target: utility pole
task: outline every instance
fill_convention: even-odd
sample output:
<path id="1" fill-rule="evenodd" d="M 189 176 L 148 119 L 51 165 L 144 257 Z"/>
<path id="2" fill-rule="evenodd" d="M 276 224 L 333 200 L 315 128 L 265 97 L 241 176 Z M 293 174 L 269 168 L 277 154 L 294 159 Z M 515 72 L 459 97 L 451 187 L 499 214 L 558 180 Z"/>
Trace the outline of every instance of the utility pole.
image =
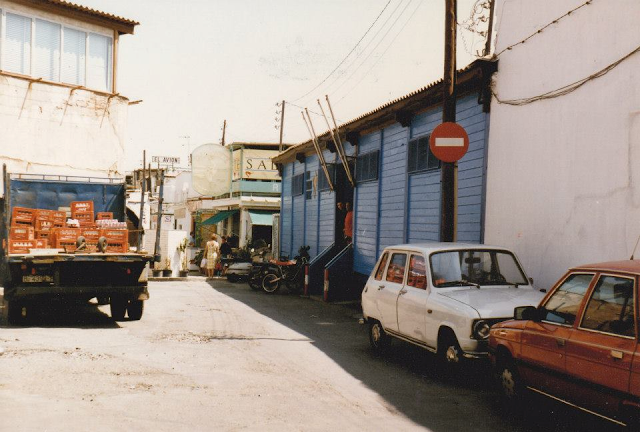
<path id="1" fill-rule="evenodd" d="M 157 219 L 156 230 L 156 238 L 154 250 L 154 262 L 161 262 L 160 240 L 161 242 L 161 229 L 163 213 L 163 204 L 164 182 L 164 168 L 160 175 L 160 185 L 158 201 Z"/>
<path id="2" fill-rule="evenodd" d="M 226 118 L 223 123 L 223 128 L 222 139 L 221 143 L 223 147 L 225 146 L 225 142 L 226 126 Z"/>
<path id="3" fill-rule="evenodd" d="M 279 147 L 279 152 L 282 152 L 283 140 L 283 126 L 284 122 L 285 106 L 285 100 L 282 101 L 282 106 L 280 126 L 280 130 Z"/>
<path id="4" fill-rule="evenodd" d="M 483 56 L 489 55 L 491 48 L 492 37 L 493 25 L 494 14 L 495 0 L 489 0 L 489 19 L 486 39 L 484 51 Z"/>
<path id="5" fill-rule="evenodd" d="M 445 0 L 445 20 L 444 55 L 443 102 L 443 113 L 442 122 L 456 122 L 456 48 L 457 0 Z M 441 211 L 440 240 L 446 242 L 456 242 L 457 208 L 457 162 L 442 162 L 441 175 Z"/>
<path id="6" fill-rule="evenodd" d="M 141 192 L 140 209 L 138 225 L 137 227 L 138 231 L 138 241 L 137 250 L 138 252 L 142 249 L 143 235 L 143 226 L 144 206 L 146 186 L 145 168 L 146 166 L 146 150 L 143 150 L 143 157 L 141 187 Z"/>

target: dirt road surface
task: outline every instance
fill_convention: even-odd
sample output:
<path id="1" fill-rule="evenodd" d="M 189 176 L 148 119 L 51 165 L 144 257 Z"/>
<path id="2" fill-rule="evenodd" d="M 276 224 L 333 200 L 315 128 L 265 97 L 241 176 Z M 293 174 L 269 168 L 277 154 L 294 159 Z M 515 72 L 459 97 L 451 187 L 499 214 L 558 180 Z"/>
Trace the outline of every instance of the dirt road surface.
<path id="1" fill-rule="evenodd" d="M 7 326 L 5 312 L 0 329 L 0 431 L 242 431 L 336 431 L 389 430 L 480 431 L 538 430 L 532 424 L 544 411 L 535 411 L 523 420 L 515 420 L 503 414 L 486 367 L 473 367 L 462 379 L 452 382 L 439 378 L 433 356 L 403 343 L 386 357 L 375 357 L 369 348 L 366 328 L 358 324 L 358 308 L 326 304 L 290 295 L 268 295 L 250 290 L 246 284 L 191 278 L 187 281 L 150 282 L 151 298 L 146 304 L 142 321 L 113 322 L 107 305 L 85 304 L 70 308 L 55 304 L 41 311 L 27 327 Z M 568 423 L 551 428 L 546 429 L 572 430 Z"/>

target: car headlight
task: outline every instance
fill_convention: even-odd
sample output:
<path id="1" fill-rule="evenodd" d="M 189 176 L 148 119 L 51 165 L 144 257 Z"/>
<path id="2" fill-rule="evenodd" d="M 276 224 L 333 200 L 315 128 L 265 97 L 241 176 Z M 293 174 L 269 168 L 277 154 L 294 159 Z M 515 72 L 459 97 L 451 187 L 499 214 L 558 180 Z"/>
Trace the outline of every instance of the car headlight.
<path id="1" fill-rule="evenodd" d="M 476 320 L 473 326 L 473 334 L 474 338 L 481 340 L 485 340 L 489 337 L 491 325 L 487 321 L 483 320 Z"/>

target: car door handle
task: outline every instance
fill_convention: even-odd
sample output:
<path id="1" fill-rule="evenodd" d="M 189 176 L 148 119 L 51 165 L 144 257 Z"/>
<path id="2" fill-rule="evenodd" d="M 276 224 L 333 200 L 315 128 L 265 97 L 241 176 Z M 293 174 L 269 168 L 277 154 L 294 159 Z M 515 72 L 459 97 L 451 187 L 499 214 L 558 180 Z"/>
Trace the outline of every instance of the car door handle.
<path id="1" fill-rule="evenodd" d="M 557 346 L 561 347 L 565 346 L 565 340 L 563 339 L 557 338 L 559 339 L 555 339 L 556 341 Z"/>
<path id="2" fill-rule="evenodd" d="M 378 290 L 381 290 L 385 288 L 385 285 L 379 285 L 378 288 Z"/>
<path id="3" fill-rule="evenodd" d="M 403 290 L 405 289 L 399 291 L 399 295 L 403 295 L 407 293 L 407 290 Z"/>
<path id="4" fill-rule="evenodd" d="M 613 359 L 619 359 L 619 360 L 623 358 L 623 352 L 615 350 L 611 350 L 610 355 Z"/>

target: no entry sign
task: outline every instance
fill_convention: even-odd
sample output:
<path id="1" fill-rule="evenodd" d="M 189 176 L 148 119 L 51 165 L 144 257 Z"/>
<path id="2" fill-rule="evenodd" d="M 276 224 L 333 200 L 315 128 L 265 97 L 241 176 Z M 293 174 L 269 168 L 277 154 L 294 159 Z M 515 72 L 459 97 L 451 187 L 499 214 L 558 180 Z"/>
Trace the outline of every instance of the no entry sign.
<path id="1" fill-rule="evenodd" d="M 430 150 L 435 157 L 444 162 L 455 162 L 462 158 L 467 152 L 469 145 L 469 139 L 467 134 L 463 127 L 456 123 L 450 122 L 446 122 L 437 126 L 433 131 L 430 137 Z"/>

